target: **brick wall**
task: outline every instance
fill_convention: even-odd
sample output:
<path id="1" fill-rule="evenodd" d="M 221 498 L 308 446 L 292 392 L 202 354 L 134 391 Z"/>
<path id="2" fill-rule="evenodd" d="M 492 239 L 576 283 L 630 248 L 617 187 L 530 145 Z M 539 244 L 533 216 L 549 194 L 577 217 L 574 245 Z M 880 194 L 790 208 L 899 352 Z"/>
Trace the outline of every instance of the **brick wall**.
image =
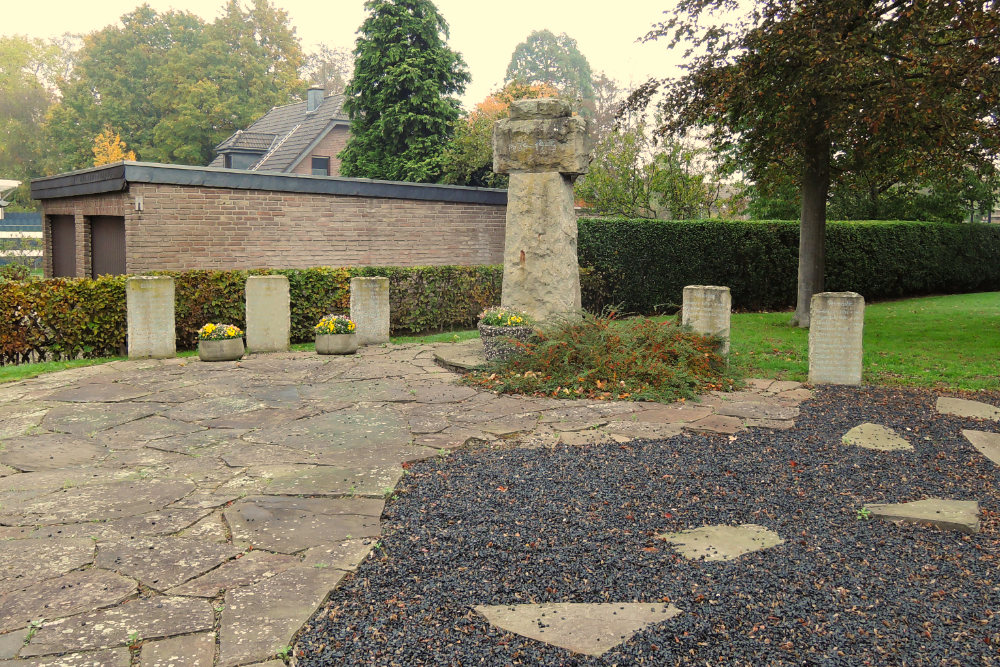
<path id="1" fill-rule="evenodd" d="M 77 275 L 86 277 L 91 271 L 89 215 L 117 215 L 125 217 L 127 272 L 131 274 L 157 270 L 289 268 L 320 266 L 391 266 L 500 264 L 503 257 L 506 206 L 449 202 L 140 183 L 130 183 L 128 192 L 47 199 L 42 201 L 45 215 L 64 214 L 75 215 L 77 238 Z M 47 277 L 52 271 L 50 230 L 47 222 L 44 226 L 46 256 L 44 264 Z M 141 196 L 144 211 L 135 211 L 134 199 Z"/>
<path id="2" fill-rule="evenodd" d="M 295 168 L 292 173 L 311 175 L 311 157 L 330 157 L 330 176 L 339 176 L 341 160 L 336 156 L 345 148 L 349 134 L 349 127 L 345 125 L 336 125 L 330 131 L 317 145 L 310 154 L 305 157 Z"/>

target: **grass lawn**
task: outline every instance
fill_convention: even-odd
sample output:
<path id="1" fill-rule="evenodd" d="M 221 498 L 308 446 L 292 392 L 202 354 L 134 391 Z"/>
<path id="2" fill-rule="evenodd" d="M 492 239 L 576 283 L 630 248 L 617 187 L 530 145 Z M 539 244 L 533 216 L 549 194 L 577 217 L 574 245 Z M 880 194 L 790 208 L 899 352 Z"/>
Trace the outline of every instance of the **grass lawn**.
<path id="1" fill-rule="evenodd" d="M 67 369 L 100 364 L 123 359 L 125 357 L 110 357 L 106 358 L 82 359 L 63 361 L 52 361 L 18 365 L 0 366 L 0 383 L 16 381 L 31 378 L 43 374 Z"/>
<path id="2" fill-rule="evenodd" d="M 865 312 L 864 345 L 864 379 L 865 383 L 973 390 L 1000 390 L 1000 292 L 909 299 L 868 305 Z M 808 331 L 789 326 L 790 312 L 733 314 L 731 328 L 731 358 L 745 375 L 805 381 L 808 370 Z"/>

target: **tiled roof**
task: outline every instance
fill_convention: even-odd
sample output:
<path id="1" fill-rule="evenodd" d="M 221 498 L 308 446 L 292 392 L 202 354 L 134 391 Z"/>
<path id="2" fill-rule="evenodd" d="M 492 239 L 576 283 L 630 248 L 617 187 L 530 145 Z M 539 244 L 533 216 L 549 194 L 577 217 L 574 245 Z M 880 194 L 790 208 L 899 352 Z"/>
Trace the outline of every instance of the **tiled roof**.
<path id="1" fill-rule="evenodd" d="M 339 94 L 326 97 L 317 109 L 310 113 L 306 112 L 307 102 L 300 102 L 274 108 L 244 131 L 237 132 L 216 148 L 221 151 L 235 147 L 247 134 L 259 137 L 270 135 L 274 139 L 261 149 L 244 149 L 267 151 L 259 162 L 249 168 L 255 171 L 290 172 L 304 151 L 337 121 L 349 122 L 342 109 L 344 96 Z M 224 160 L 221 154 L 208 166 L 219 167 L 224 166 Z"/>
<path id="2" fill-rule="evenodd" d="M 275 141 L 276 135 L 267 133 L 244 131 L 240 130 L 214 148 L 218 152 L 230 149 L 256 151 L 267 151 Z"/>

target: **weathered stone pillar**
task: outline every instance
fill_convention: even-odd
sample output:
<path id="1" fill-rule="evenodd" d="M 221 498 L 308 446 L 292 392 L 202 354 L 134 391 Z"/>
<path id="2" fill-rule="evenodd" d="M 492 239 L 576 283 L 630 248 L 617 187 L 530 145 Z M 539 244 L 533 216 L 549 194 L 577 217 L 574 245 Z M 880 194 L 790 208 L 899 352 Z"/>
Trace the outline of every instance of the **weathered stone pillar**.
<path id="1" fill-rule="evenodd" d="M 864 311 L 864 298 L 859 294 L 852 292 L 825 292 L 813 295 L 810 306 L 811 316 L 809 335 L 809 382 L 815 384 L 837 384 L 856 385 L 862 382 L 862 367 Z"/>
<path id="2" fill-rule="evenodd" d="M 514 102 L 511 106 L 509 119 L 498 121 L 494 131 L 494 172 L 510 174 L 507 206 L 502 305 L 527 312 L 540 323 L 558 316 L 572 315 L 580 310 L 581 302 L 577 246 L 577 220 L 574 212 L 573 181 L 588 170 L 593 142 L 583 118 L 572 116 L 568 102 L 556 99 L 533 99 Z"/>
<path id="3" fill-rule="evenodd" d="M 389 279 L 384 277 L 353 277 L 350 284 L 350 319 L 355 322 L 358 342 L 361 345 L 389 343 L 390 322 Z"/>
<path id="4" fill-rule="evenodd" d="M 127 339 L 128 355 L 129 359 L 150 358 L 172 358 L 176 353 L 175 310 L 175 297 L 174 278 L 167 276 L 141 276 L 129 278 L 126 283 L 127 311 Z"/>
<path id="5" fill-rule="evenodd" d="M 288 278 L 283 275 L 249 276 L 246 285 L 246 324 L 247 346 L 250 352 L 275 352 L 288 350 L 290 337 L 290 295 Z"/>
<path id="6" fill-rule="evenodd" d="M 698 333 L 712 335 L 722 338 L 724 342 L 720 351 L 724 355 L 729 353 L 729 344 L 731 313 L 731 296 L 729 287 L 715 286 L 690 285 L 683 288 L 682 323 Z"/>

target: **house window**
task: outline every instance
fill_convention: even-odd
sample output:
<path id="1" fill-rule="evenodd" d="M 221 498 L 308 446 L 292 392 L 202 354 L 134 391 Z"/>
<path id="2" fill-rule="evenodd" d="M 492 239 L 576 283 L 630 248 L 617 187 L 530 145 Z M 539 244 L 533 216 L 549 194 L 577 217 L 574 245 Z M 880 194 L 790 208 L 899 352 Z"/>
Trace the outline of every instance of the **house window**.
<path id="1" fill-rule="evenodd" d="M 311 171 L 312 175 L 317 175 L 330 176 L 330 157 L 312 157 L 311 162 Z"/>

